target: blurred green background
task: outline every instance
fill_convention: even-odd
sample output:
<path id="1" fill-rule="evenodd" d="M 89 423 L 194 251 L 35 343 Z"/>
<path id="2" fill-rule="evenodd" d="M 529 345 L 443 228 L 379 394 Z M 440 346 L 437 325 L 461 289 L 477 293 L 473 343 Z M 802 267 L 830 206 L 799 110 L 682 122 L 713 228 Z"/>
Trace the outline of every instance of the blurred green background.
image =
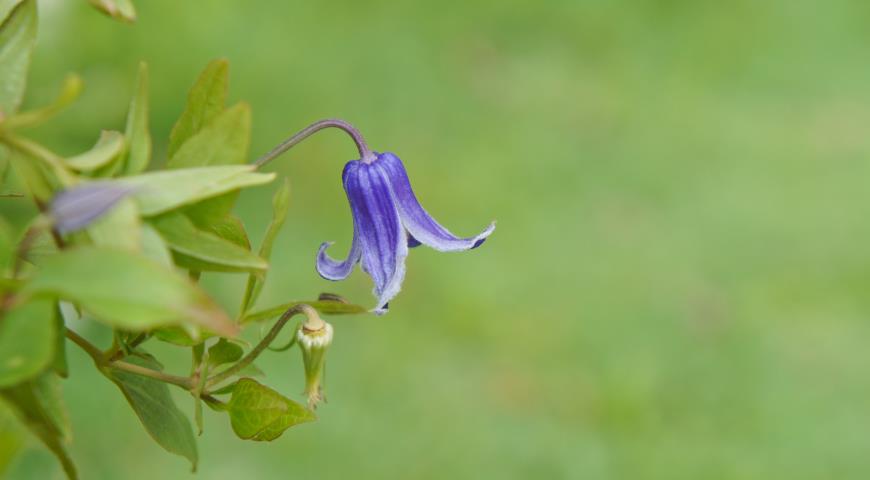
<path id="1" fill-rule="evenodd" d="M 32 106 L 51 99 L 65 72 L 81 73 L 87 91 L 74 107 L 34 135 L 65 155 L 90 148 L 100 128 L 122 128 L 138 60 L 150 62 L 152 129 L 161 162 L 166 138 L 197 73 L 213 57 L 231 60 L 231 98 L 251 102 L 254 114 L 253 158 L 313 120 L 337 115 L 358 125 L 375 149 L 394 151 L 404 159 L 420 199 L 438 219 L 458 234 L 471 235 L 496 218 L 499 227 L 488 243 L 471 253 L 442 254 L 423 248 L 412 251 L 403 291 L 386 317 L 336 318 L 326 386 L 329 403 L 318 409 L 319 421 L 292 429 L 271 445 L 237 440 L 224 417 L 207 412 L 198 478 L 439 479 L 443 478 L 726 479 L 865 479 L 870 471 L 870 247 L 870 135 L 870 4 L 864 1 L 742 0 L 545 1 L 487 0 L 470 2 L 139 0 L 139 23 L 127 27 L 102 17 L 81 1 L 44 1 L 28 101 Z M 320 241 L 337 240 L 336 257 L 348 249 L 352 225 L 339 179 L 343 162 L 356 157 L 352 143 L 337 131 L 317 135 L 270 166 L 293 181 L 293 209 L 275 251 L 262 306 L 332 291 L 371 306 L 370 280 L 359 272 L 339 285 L 319 279 L 312 265 Z M 190 478 L 185 460 L 163 452 L 146 434 L 113 385 L 98 376 L 85 356 L 71 347 L 72 377 L 64 386 L 76 435 L 71 450 L 85 479 Z M 299 352 L 266 354 L 260 362 L 269 385 L 299 400 L 302 387 Z M 246 193 L 238 209 L 256 243 L 269 219 L 272 185 Z M 12 468 L 8 478 L 60 478 L 56 462 L 34 441 Z M 229 310 L 235 312 L 244 276 L 205 276 L 206 285 Z M 153 346 L 178 373 L 187 369 L 187 353 L 172 346 Z M 102 326 L 86 325 L 81 331 L 92 338 L 107 338 Z M 191 399 L 178 395 L 181 406 L 190 413 Z"/>

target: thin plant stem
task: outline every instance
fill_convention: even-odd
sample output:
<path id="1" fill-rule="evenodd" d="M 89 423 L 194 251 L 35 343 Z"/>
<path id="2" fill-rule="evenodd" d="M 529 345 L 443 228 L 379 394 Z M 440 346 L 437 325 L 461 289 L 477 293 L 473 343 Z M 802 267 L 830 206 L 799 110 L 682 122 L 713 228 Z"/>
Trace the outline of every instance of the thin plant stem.
<path id="1" fill-rule="evenodd" d="M 168 374 L 120 360 L 116 361 L 109 361 L 104 355 L 102 351 L 86 339 L 70 329 L 66 329 L 66 337 L 72 341 L 90 356 L 100 369 L 106 367 L 124 371 L 151 378 L 166 383 L 178 386 L 187 390 L 191 390 L 193 386 L 192 382 L 190 378 Z"/>
<path id="2" fill-rule="evenodd" d="M 370 163 L 374 161 L 376 157 L 370 149 L 361 133 L 352 125 L 344 120 L 336 119 L 324 119 L 310 125 L 292 136 L 255 161 L 254 165 L 261 167 L 315 133 L 326 128 L 338 128 L 350 135 L 357 147 L 361 160 L 366 163 Z"/>
<path id="3" fill-rule="evenodd" d="M 193 389 L 193 383 L 190 378 L 168 374 L 120 360 L 107 363 L 108 367 L 148 377 L 166 383 L 178 386 L 187 390 Z"/>
<path id="4" fill-rule="evenodd" d="M 231 367 L 210 377 L 206 383 L 207 389 L 227 379 L 236 374 L 249 365 L 272 343 L 289 320 L 294 316 L 300 313 L 305 313 L 307 316 L 314 309 L 306 304 L 298 304 L 286 310 L 273 326 L 267 334 L 248 354 Z"/>

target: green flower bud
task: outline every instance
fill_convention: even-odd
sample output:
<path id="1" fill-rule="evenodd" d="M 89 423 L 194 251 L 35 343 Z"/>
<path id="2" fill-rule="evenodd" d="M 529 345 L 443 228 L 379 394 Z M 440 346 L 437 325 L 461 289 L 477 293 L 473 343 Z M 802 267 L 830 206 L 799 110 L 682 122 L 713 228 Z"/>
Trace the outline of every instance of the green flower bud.
<path id="1" fill-rule="evenodd" d="M 324 371 L 326 350 L 332 342 L 333 336 L 333 327 L 321 319 L 315 310 L 311 309 L 305 312 L 308 319 L 297 332 L 297 340 L 302 351 L 305 374 L 305 389 L 303 394 L 307 396 L 309 408 L 314 409 L 320 401 L 325 400 L 322 389 L 322 380 Z"/>

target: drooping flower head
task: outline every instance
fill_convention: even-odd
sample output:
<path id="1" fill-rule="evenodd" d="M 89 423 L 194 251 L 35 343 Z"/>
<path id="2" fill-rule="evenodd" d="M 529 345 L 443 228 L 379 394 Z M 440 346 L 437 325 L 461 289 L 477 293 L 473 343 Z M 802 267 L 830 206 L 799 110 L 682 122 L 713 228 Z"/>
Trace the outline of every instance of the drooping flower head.
<path id="1" fill-rule="evenodd" d="M 363 270 L 371 276 L 375 284 L 374 293 L 378 300 L 374 313 L 385 314 L 389 302 L 400 291 L 405 272 L 405 259 L 408 253 L 408 249 L 422 244 L 443 252 L 468 250 L 480 246 L 495 228 L 494 222 L 476 236 L 464 238 L 457 237 L 433 219 L 417 200 L 402 162 L 395 154 L 370 152 L 371 156 L 347 162 L 342 174 L 342 182 L 349 201 L 354 225 L 353 241 L 347 259 L 343 261 L 336 261 L 326 254 L 326 250 L 333 242 L 326 242 L 321 245 L 317 256 L 316 267 L 320 275 L 329 280 L 342 280 L 350 274 L 356 263 L 361 262 Z"/>

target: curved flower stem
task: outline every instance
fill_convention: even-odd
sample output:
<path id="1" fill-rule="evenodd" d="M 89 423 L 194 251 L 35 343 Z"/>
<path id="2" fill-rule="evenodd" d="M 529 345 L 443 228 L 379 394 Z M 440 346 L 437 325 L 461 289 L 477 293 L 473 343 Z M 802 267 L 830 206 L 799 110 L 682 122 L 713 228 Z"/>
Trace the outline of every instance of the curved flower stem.
<path id="1" fill-rule="evenodd" d="M 261 167 L 313 134 L 325 128 L 339 128 L 351 136 L 356 145 L 360 155 L 360 159 L 366 163 L 372 163 L 375 159 L 375 155 L 369 148 L 361 133 L 349 123 L 343 120 L 337 119 L 324 119 L 310 125 L 292 136 L 255 161 L 254 165 Z"/>
<path id="2" fill-rule="evenodd" d="M 297 314 L 302 313 L 309 317 L 317 315 L 316 311 L 308 305 L 304 304 L 298 304 L 286 310 L 273 326 L 265 337 L 244 357 L 231 367 L 210 377 L 205 384 L 206 391 L 211 387 L 236 374 L 249 365 L 271 344 L 289 320 Z"/>

